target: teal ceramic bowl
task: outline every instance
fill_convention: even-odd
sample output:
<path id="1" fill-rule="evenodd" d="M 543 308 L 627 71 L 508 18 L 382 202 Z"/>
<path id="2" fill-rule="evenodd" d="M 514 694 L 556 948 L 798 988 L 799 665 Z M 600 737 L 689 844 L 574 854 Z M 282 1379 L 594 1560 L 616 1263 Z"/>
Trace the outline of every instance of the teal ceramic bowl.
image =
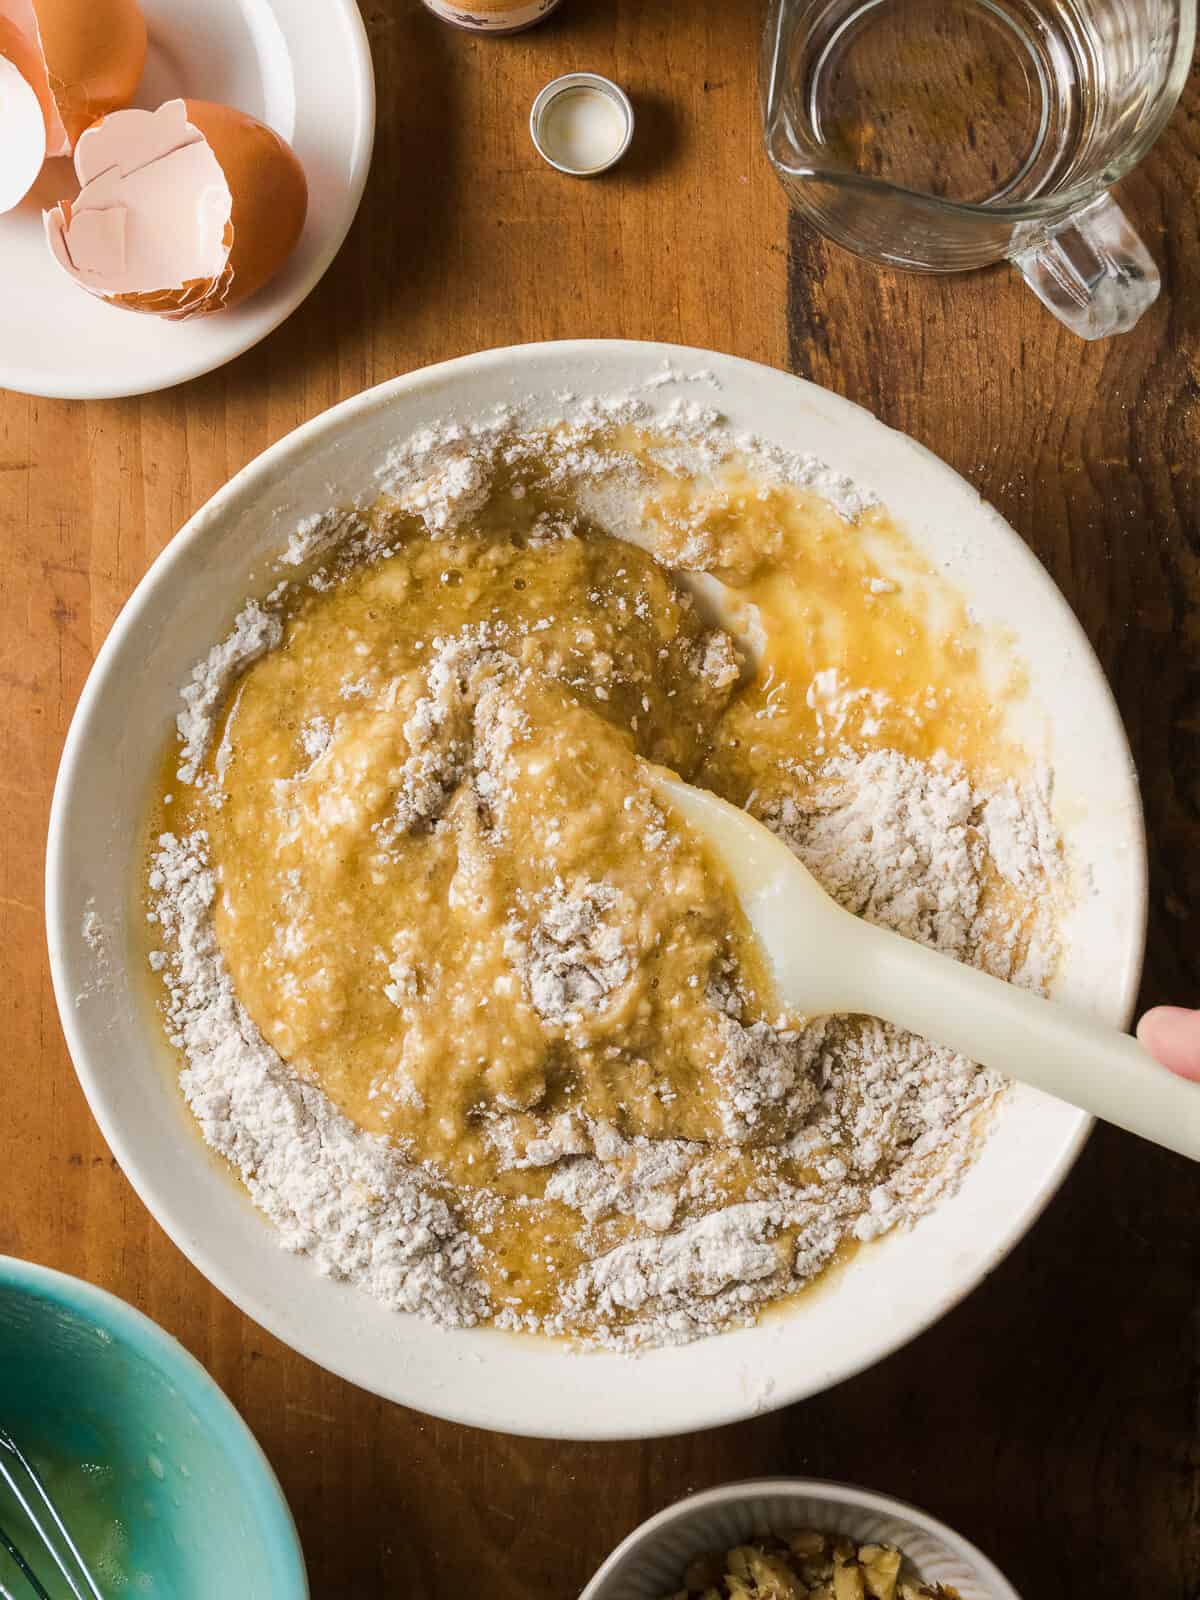
<path id="1" fill-rule="evenodd" d="M 125 1303 L 84 1281 L 0 1255 L 0 1419 L 49 1481 L 52 1494 L 105 1592 L 132 1600 L 307 1600 L 309 1592 L 301 1549 L 292 1517 L 271 1467 L 239 1414 L 198 1362 L 157 1325 Z M 0 1513 L 8 1508 L 0 1485 Z"/>

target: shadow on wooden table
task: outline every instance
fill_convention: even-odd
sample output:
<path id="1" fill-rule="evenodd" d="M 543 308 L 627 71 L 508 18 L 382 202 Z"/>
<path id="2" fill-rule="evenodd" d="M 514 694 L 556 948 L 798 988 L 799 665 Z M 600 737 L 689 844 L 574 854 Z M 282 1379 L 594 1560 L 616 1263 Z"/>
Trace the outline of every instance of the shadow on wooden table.
<path id="1" fill-rule="evenodd" d="M 365 7 L 376 75 L 377 117 L 373 161 L 359 211 L 339 254 L 316 289 L 278 331 L 229 370 L 239 398 L 302 389 L 313 395 L 309 416 L 339 400 L 414 364 L 414 325 L 427 317 L 445 282 L 447 257 L 454 249 L 454 206 L 463 202 L 463 185 L 470 182 L 469 165 L 482 154 L 466 150 L 452 34 L 420 5 Z M 355 370 L 347 373 L 340 363 L 343 350 L 353 350 Z"/>

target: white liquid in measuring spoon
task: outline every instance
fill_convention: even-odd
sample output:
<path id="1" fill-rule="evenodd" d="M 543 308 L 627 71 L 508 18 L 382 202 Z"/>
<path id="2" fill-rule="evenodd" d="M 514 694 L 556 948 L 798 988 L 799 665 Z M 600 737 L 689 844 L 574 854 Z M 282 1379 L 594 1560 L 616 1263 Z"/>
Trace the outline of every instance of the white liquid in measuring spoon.
<path id="1" fill-rule="evenodd" d="M 540 135 L 545 150 L 554 161 L 578 171 L 588 171 L 604 166 L 616 156 L 625 138 L 625 118 L 617 104 L 603 92 L 583 87 L 564 90 L 552 100 L 542 117 Z"/>

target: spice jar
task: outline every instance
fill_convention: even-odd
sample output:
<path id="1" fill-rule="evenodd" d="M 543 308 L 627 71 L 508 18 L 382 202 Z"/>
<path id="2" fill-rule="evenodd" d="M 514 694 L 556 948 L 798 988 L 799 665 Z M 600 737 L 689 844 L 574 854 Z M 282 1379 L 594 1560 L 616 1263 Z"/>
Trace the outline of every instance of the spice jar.
<path id="1" fill-rule="evenodd" d="M 562 0 L 468 0 L 423 0 L 426 7 L 441 20 L 467 31 L 495 35 L 513 34 L 535 25 L 556 9 Z"/>

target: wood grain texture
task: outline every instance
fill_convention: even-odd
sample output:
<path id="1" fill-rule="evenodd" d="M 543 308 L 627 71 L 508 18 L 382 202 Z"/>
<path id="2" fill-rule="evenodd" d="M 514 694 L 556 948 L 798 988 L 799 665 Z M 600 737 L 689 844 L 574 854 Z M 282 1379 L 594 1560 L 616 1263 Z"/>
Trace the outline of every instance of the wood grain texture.
<path id="1" fill-rule="evenodd" d="M 282 1348 L 206 1285 L 151 1221 L 109 1156 L 78 1091 L 62 1042 L 46 972 L 40 903 L 44 828 L 61 741 L 92 657 L 133 584 L 180 523 L 236 469 L 299 422 L 393 373 L 482 347 L 560 337 L 616 335 L 676 340 L 785 365 L 860 401 L 931 446 L 995 501 L 1046 563 L 1080 615 L 1113 680 L 1143 774 L 1155 872 L 1147 998 L 1200 1002 L 1200 328 L 1200 210 L 1196 197 L 1200 96 L 1195 89 L 1124 195 L 1165 270 L 1164 298 L 1132 335 L 1094 348 L 1075 341 L 1004 271 L 948 280 L 879 274 L 793 225 L 760 149 L 755 86 L 759 0 L 569 0 L 551 23 L 511 41 L 476 41 L 442 28 L 410 0 L 364 0 L 379 81 L 380 135 L 364 206 L 345 248 L 316 293 L 274 337 L 223 371 L 159 397 L 89 405 L 0 395 L 0 1009 L 6 1053 L 0 1076 L 0 1248 L 78 1273 L 121 1293 L 184 1340 L 241 1408 L 275 1464 L 298 1519 L 318 1600 L 566 1599 L 636 1521 L 690 1489 L 751 1474 L 802 1472 L 849 1478 L 908 1496 L 947 1517 L 991 1551 L 1030 1600 L 1194 1596 L 1200 1588 L 1196 1439 L 1200 1178 L 1186 1163 L 1102 1130 L 1046 1218 L 986 1285 L 922 1339 L 861 1378 L 798 1408 L 723 1431 L 641 1445 L 572 1446 L 504 1439 L 428 1420 L 357 1391 Z M 603 181 L 573 182 L 542 166 L 527 140 L 527 107 L 543 81 L 577 67 L 611 73 L 634 95 L 640 132 L 629 162 Z"/>

